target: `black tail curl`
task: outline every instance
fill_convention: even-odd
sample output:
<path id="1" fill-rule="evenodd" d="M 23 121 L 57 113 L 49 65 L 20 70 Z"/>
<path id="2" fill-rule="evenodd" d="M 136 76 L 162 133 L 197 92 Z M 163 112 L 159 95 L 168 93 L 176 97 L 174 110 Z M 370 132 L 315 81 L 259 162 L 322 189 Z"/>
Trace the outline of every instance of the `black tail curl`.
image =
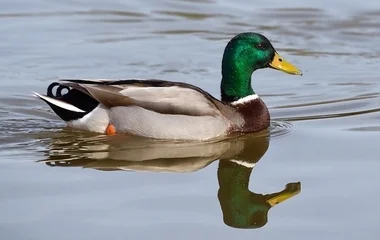
<path id="1" fill-rule="evenodd" d="M 61 119 L 65 121 L 69 121 L 79 119 L 83 117 L 94 109 L 98 106 L 99 102 L 91 97 L 82 92 L 72 88 L 64 86 L 57 82 L 54 82 L 48 86 L 47 91 L 47 96 L 56 99 L 63 101 L 76 107 L 86 112 L 74 112 L 60 107 L 49 102 L 47 102 L 52 109 Z M 67 92 L 63 92 L 65 89 Z"/>
<path id="2" fill-rule="evenodd" d="M 62 90 L 66 89 L 68 94 L 69 90 L 70 92 L 70 88 L 69 87 L 60 85 L 58 82 L 54 82 L 48 86 L 47 92 L 47 96 L 54 98 L 62 98 Z M 56 93 L 53 93 L 54 87 L 56 87 L 57 85 L 58 87 L 55 92 Z"/>

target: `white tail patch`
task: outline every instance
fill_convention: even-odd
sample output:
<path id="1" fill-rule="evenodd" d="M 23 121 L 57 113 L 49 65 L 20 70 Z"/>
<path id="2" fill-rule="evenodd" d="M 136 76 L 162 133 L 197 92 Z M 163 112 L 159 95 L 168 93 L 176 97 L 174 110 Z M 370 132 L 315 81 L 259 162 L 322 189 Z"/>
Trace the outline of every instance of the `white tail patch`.
<path id="1" fill-rule="evenodd" d="M 243 104 L 247 103 L 259 98 L 260 97 L 256 94 L 251 94 L 253 95 L 249 95 L 238 100 L 231 103 L 232 105 L 236 105 Z"/>
<path id="2" fill-rule="evenodd" d="M 61 108 L 71 111 L 76 112 L 85 112 L 84 110 L 80 109 L 73 105 L 67 103 L 63 101 L 46 96 L 38 94 L 38 93 L 32 91 L 33 94 L 41 99 L 46 101 Z"/>
<path id="3" fill-rule="evenodd" d="M 93 132 L 104 133 L 106 128 L 107 127 L 109 123 L 109 119 L 108 112 L 105 106 L 100 104 L 96 108 L 81 118 L 76 120 L 67 121 L 68 126 L 72 127 L 73 128 L 80 129 Z"/>

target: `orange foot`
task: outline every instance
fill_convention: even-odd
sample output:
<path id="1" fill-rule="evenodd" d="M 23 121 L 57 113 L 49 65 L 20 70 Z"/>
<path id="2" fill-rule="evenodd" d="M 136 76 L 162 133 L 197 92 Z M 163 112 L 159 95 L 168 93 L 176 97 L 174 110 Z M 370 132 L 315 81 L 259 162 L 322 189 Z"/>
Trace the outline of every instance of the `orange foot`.
<path id="1" fill-rule="evenodd" d="M 114 126 L 111 124 L 109 124 L 106 129 L 105 132 L 106 135 L 112 135 L 116 134 L 116 130 Z"/>

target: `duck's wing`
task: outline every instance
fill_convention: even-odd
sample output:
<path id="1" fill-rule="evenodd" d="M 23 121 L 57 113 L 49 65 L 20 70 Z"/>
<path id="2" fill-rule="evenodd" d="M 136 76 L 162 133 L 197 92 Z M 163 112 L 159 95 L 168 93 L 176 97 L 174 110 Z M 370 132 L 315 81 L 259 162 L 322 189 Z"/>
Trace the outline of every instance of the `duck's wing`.
<path id="1" fill-rule="evenodd" d="M 232 107 L 224 104 L 205 91 L 195 86 L 186 83 L 157 80 L 119 80 L 115 81 L 109 80 L 71 80 L 66 79 L 59 81 L 61 85 L 73 88 L 82 92 L 90 96 L 107 107 L 110 108 L 117 106 L 137 106 L 163 114 L 175 114 L 195 116 L 211 116 L 223 114 L 228 118 L 236 113 Z"/>

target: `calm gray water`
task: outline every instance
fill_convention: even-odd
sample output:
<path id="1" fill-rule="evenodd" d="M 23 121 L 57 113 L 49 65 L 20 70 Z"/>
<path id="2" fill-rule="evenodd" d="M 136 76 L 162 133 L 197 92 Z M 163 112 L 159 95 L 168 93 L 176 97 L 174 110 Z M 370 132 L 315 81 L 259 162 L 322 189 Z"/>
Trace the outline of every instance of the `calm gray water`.
<path id="1" fill-rule="evenodd" d="M 372 1 L 294 1 L 162 0 L 131 1 L 67 0 L 34 1 L 24 0 L 1 0 L 0 6 L 0 239 L 42 240 L 47 239 L 249 239 L 378 239 L 380 218 L 377 200 L 380 196 L 378 149 L 380 134 L 380 85 L 378 80 L 380 65 L 380 1 Z M 219 97 L 220 65 L 222 53 L 228 40 L 236 34 L 244 31 L 257 31 L 268 37 L 282 56 L 303 70 L 305 76 L 297 77 L 266 69 L 253 74 L 253 87 L 270 108 L 273 120 L 270 139 L 256 136 L 232 141 L 203 144 L 168 143 L 118 136 L 108 137 L 69 130 L 52 112 L 47 105 L 31 96 L 31 90 L 44 93 L 48 84 L 60 78 L 155 78 L 188 82 L 199 86 Z M 265 201 L 279 194 L 285 194 L 287 200 L 269 209 Z M 232 165 L 231 158 L 240 163 Z"/>

